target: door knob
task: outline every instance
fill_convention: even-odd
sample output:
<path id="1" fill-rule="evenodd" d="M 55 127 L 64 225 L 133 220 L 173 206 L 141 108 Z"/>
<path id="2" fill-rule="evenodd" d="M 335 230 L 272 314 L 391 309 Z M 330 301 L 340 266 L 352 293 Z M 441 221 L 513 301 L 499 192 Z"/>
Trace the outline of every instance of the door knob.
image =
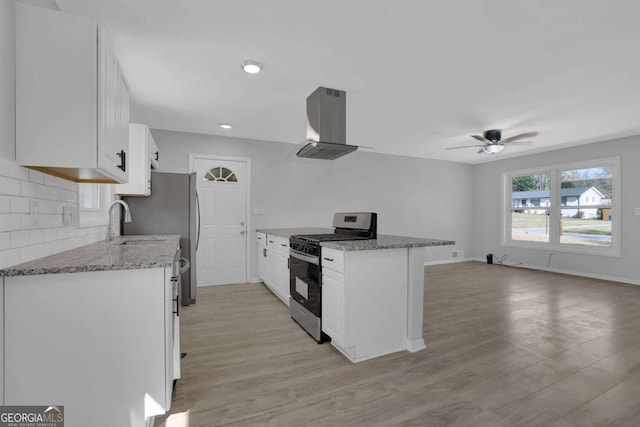
<path id="1" fill-rule="evenodd" d="M 245 231 L 243 230 L 239 232 L 241 233 L 239 234 L 244 235 L 245 233 Z"/>
<path id="2" fill-rule="evenodd" d="M 245 225 L 245 222 L 243 221 L 241 221 L 240 225 L 243 226 Z"/>

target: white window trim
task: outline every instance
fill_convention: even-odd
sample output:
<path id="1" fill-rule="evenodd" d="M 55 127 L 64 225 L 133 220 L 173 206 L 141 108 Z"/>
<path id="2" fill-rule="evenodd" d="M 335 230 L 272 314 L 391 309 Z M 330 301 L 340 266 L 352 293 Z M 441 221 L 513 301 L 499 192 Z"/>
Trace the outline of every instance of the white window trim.
<path id="1" fill-rule="evenodd" d="M 114 198 L 114 186 L 110 184 L 98 184 L 99 194 L 99 205 L 98 209 L 79 209 L 79 216 L 78 227 L 82 228 L 108 225 L 109 220 L 108 209 L 110 203 Z"/>
<path id="2" fill-rule="evenodd" d="M 622 213 L 622 202 L 620 196 L 620 156 L 615 157 L 603 158 L 579 162 L 503 172 L 502 177 L 502 203 L 503 207 L 501 217 L 502 239 L 502 245 L 506 247 L 512 247 L 552 251 L 615 257 L 620 257 L 620 228 Z M 559 243 L 559 232 L 550 231 L 550 242 L 541 242 L 519 241 L 511 239 L 512 178 L 516 176 L 523 176 L 545 174 L 551 174 L 551 200 L 552 208 L 550 208 L 549 223 L 550 230 L 559 230 L 560 225 L 561 195 L 559 191 L 560 171 L 564 170 L 591 168 L 609 164 L 614 166 L 613 180 L 613 202 L 611 206 L 616 219 L 612 222 L 612 247 L 589 247 L 563 243 Z M 543 206 L 536 209 L 544 209 Z"/>

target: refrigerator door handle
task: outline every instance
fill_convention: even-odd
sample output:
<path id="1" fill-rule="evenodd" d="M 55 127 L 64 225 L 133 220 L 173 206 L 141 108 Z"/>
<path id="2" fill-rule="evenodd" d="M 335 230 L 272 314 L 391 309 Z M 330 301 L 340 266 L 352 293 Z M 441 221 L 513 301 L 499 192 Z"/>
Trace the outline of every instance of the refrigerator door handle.
<path id="1" fill-rule="evenodd" d="M 200 205 L 199 198 L 197 190 L 196 191 L 195 195 L 196 201 L 196 205 L 197 225 L 197 235 L 195 248 L 197 252 L 197 250 L 199 245 L 200 235 Z"/>

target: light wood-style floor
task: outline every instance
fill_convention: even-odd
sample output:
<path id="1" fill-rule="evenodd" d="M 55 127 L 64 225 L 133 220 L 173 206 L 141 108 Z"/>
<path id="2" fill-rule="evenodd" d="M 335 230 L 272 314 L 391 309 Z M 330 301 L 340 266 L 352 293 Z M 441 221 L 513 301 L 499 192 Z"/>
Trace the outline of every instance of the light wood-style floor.
<path id="1" fill-rule="evenodd" d="M 182 349 L 189 354 L 183 361 L 183 377 L 177 386 L 171 414 L 183 413 L 155 423 L 164 426 L 382 426 L 555 426 L 640 426 L 640 287 L 556 274 L 472 262 L 426 267 L 424 333 L 427 349 L 414 354 L 403 352 L 352 365 L 328 344 L 318 345 L 289 318 L 287 308 L 260 283 L 200 288 L 197 304 L 182 310 Z M 190 419 L 188 425 L 177 422 L 178 417 Z"/>

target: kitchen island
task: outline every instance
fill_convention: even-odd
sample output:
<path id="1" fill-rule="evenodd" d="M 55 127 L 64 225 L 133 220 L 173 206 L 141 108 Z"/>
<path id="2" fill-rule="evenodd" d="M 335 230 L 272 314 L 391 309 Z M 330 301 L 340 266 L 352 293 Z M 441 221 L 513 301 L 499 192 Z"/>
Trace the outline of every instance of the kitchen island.
<path id="1" fill-rule="evenodd" d="M 426 247 L 456 244 L 454 241 L 378 234 L 377 239 L 321 242 L 322 288 L 322 331 L 331 337 L 331 344 L 354 363 L 403 350 L 414 352 L 425 348 L 423 336 L 424 264 L 426 257 Z M 271 241 L 282 245 L 282 239 L 288 239 L 291 235 L 306 234 L 308 229 L 293 229 L 257 229 L 258 237 L 266 236 L 267 243 Z"/>
<path id="2" fill-rule="evenodd" d="M 1 270 L 4 298 L 4 373 L 3 384 L 5 405 L 53 404 L 64 405 L 66 423 L 71 426 L 146 426 L 148 418 L 165 412 L 170 408 L 172 387 L 179 365 L 175 355 L 179 353 L 179 327 L 177 315 L 177 283 L 175 265 L 179 235 L 164 236 L 118 236 L 111 242 L 99 242 Z"/>

